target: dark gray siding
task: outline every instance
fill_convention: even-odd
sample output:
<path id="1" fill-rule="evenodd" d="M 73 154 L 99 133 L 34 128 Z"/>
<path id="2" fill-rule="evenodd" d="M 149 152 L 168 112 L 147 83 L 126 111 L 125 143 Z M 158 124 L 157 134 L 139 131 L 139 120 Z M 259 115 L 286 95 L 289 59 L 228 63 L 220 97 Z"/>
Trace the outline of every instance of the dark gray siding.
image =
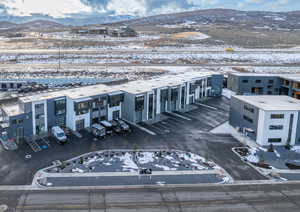
<path id="1" fill-rule="evenodd" d="M 255 75 L 251 76 L 248 76 L 229 74 L 228 79 L 228 88 L 233 91 L 238 95 L 249 95 L 258 94 L 253 92 L 254 87 L 255 88 L 261 88 L 261 93 L 258 93 L 261 95 L 279 95 L 280 91 L 281 81 L 279 77 L 275 76 L 259 76 Z"/>
<path id="2" fill-rule="evenodd" d="M 296 130 L 297 128 L 296 137 L 295 145 L 300 145 L 300 110 L 298 113 L 298 121 L 297 122 L 298 124 Z"/>
<path id="3" fill-rule="evenodd" d="M 19 116 L 11 116 L 9 119 L 8 137 L 11 139 L 14 138 L 15 134 L 17 130 L 17 128 L 23 128 L 24 137 L 31 137 L 33 133 L 32 122 L 32 114 L 30 111 L 30 113 L 18 115 Z M 20 119 L 24 121 L 20 124 L 13 124 L 13 120 L 18 120 L 16 119 Z"/>
<path id="4" fill-rule="evenodd" d="M 122 104 L 122 112 L 121 110 L 122 118 L 124 119 L 133 122 L 135 122 L 135 115 L 133 111 L 135 110 L 135 95 L 130 94 L 125 92 L 124 101 Z"/>
<path id="5" fill-rule="evenodd" d="M 223 87 L 224 76 L 220 74 L 216 74 L 212 75 L 212 95 L 215 96 L 220 96 L 222 95 L 222 91 Z"/>
<path id="6" fill-rule="evenodd" d="M 253 129 L 256 133 L 249 133 L 248 136 L 254 140 L 256 140 L 258 122 L 259 110 L 258 108 L 252 105 L 243 102 L 233 96 L 231 97 L 230 110 L 229 124 L 235 128 L 238 127 L 241 129 L 245 128 L 249 128 Z M 244 108 L 245 104 L 246 105 L 254 109 L 253 113 L 246 110 Z M 244 115 L 252 119 L 254 123 L 251 123 L 248 121 L 244 119 Z"/>

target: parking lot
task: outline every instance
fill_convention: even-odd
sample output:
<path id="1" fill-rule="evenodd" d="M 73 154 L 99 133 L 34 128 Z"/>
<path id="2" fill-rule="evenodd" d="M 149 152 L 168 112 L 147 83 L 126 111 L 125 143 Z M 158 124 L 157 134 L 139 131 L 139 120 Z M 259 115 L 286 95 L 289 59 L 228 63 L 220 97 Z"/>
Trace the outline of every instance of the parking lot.
<path id="1" fill-rule="evenodd" d="M 47 138 L 46 142 L 42 141 L 39 151 L 35 152 L 29 145 L 25 144 L 21 145 L 19 149 L 15 151 L 6 151 L 1 148 L 0 161 L 0 184 L 31 184 L 33 176 L 38 170 L 50 165 L 55 160 L 66 160 L 88 152 L 100 150 L 111 149 L 176 149 L 196 153 L 213 161 L 222 167 L 236 180 L 255 180 L 266 179 L 251 167 L 241 161 L 231 150 L 231 148 L 241 146 L 241 144 L 229 135 L 217 135 L 209 133 L 208 131 L 228 120 L 229 99 L 223 98 L 213 98 L 204 103 L 206 105 L 192 105 L 196 108 L 188 113 L 178 114 L 188 118 L 186 119 L 172 115 L 167 116 L 164 120 L 153 125 L 155 129 L 146 125 L 151 130 L 157 132 L 157 135 L 152 135 L 136 127 L 132 127 L 132 133 L 124 135 L 119 135 L 115 134 L 102 140 L 94 140 L 94 136 L 86 130 L 82 131 L 82 138 L 71 135 L 68 143 L 64 145 L 60 145 L 52 138 Z M 25 157 L 30 154 L 30 158 Z"/>

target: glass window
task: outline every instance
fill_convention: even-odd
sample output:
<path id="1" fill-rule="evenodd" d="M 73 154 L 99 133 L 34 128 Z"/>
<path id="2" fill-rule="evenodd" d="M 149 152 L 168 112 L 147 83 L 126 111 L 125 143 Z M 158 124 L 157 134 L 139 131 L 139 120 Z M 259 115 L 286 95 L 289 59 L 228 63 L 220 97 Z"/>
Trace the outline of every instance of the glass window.
<path id="1" fill-rule="evenodd" d="M 261 83 L 261 80 L 255 80 L 255 83 Z"/>
<path id="2" fill-rule="evenodd" d="M 242 80 L 243 83 L 248 83 L 248 80 Z"/>
<path id="3" fill-rule="evenodd" d="M 56 100 L 55 103 L 55 115 L 60 115 L 66 113 L 66 100 L 64 99 L 59 99 L 61 100 Z"/>
<path id="4" fill-rule="evenodd" d="M 284 118 L 284 114 L 271 114 L 271 119 L 283 119 Z"/>
<path id="5" fill-rule="evenodd" d="M 252 119 L 249 117 L 244 115 L 243 117 L 244 119 L 245 120 L 251 123 L 253 123 L 253 119 Z"/>
<path id="6" fill-rule="evenodd" d="M 244 105 L 244 110 L 248 111 L 252 113 L 254 113 L 254 108 L 253 108 L 248 105 Z"/>
<path id="7" fill-rule="evenodd" d="M 280 138 L 269 138 L 268 141 L 268 143 L 279 143 L 283 140 Z"/>
<path id="8" fill-rule="evenodd" d="M 283 129 L 283 125 L 270 125 L 269 128 L 271 130 L 282 130 Z"/>
<path id="9" fill-rule="evenodd" d="M 268 81 L 270 84 L 274 83 L 274 80 L 270 80 Z"/>

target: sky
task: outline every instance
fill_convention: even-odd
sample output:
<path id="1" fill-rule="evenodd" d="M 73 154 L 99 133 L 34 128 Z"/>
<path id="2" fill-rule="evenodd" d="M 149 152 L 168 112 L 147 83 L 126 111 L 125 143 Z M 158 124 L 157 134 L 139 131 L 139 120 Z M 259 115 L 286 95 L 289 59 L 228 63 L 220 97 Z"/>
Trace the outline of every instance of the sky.
<path id="1" fill-rule="evenodd" d="M 97 14 L 114 16 L 121 15 L 126 15 L 142 17 L 152 15 L 167 13 L 179 12 L 199 9 L 220 8 L 227 8 L 241 10 L 254 10 L 277 11 L 289 11 L 300 10 L 300 0 L 0 0 L 0 15 L 23 16 L 30 16 L 34 14 L 38 14 L 47 15 L 56 18 L 60 18 L 71 17 L 75 15 L 93 15 Z"/>

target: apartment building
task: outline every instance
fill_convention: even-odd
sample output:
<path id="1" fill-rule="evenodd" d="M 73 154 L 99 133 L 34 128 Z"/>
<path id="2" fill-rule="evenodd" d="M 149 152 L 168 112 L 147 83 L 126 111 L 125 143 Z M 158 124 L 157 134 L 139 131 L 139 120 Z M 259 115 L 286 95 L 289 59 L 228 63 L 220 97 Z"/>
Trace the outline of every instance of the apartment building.
<path id="1" fill-rule="evenodd" d="M 264 146 L 272 144 L 275 145 L 291 145 L 300 144 L 300 100 L 288 96 L 280 95 L 271 95 L 241 96 L 231 96 L 231 102 L 229 124 L 235 128 L 240 130 L 247 134 L 247 136 L 254 140 L 260 145 Z"/>
<path id="2" fill-rule="evenodd" d="M 230 90 L 234 91 L 238 95 L 287 95 L 295 98 L 300 99 L 300 75 L 292 74 L 269 74 L 247 73 L 232 73 L 228 75 L 227 86 Z"/>
<path id="3" fill-rule="evenodd" d="M 183 74 L 170 75 L 145 81 L 134 81 L 118 85 L 96 85 L 51 92 L 42 92 L 37 94 L 20 97 L 16 101 L 1 105 L 0 114 L 1 123 L 0 126 L 1 134 L 13 140 L 19 140 L 47 134 L 52 126 L 56 126 L 67 127 L 75 131 L 90 127 L 92 124 L 97 123 L 101 120 L 110 120 L 120 118 L 136 123 L 157 119 L 161 113 L 171 111 L 185 110 L 188 105 L 211 96 L 220 96 L 222 92 L 223 79 L 222 75 L 209 72 L 188 72 Z"/>

